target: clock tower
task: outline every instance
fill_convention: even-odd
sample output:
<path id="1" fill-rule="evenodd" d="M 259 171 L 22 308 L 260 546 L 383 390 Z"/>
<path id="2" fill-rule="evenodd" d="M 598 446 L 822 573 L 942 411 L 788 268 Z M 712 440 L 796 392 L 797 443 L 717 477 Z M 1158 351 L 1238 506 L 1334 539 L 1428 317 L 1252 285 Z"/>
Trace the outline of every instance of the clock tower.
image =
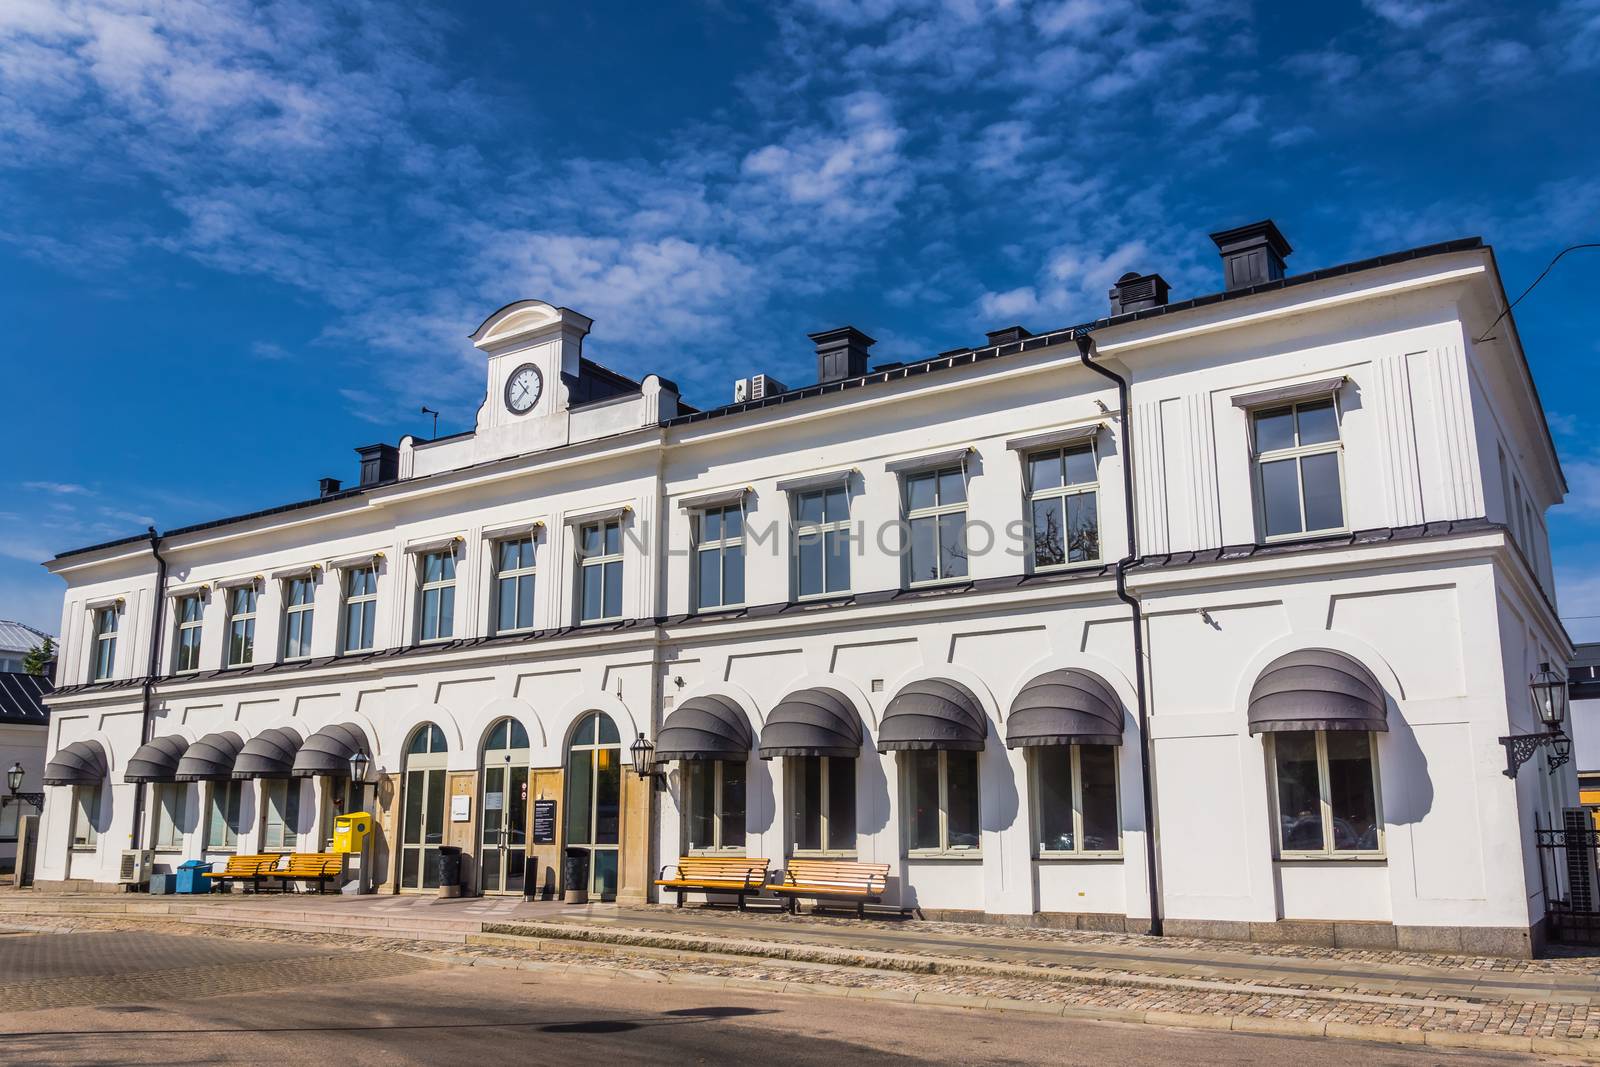
<path id="1" fill-rule="evenodd" d="M 478 415 L 476 436 L 491 452 L 503 454 L 519 453 L 562 444 L 568 440 L 568 384 L 579 377 L 582 343 L 593 323 L 589 318 L 567 308 L 555 307 L 540 300 L 526 299 L 508 305 L 491 314 L 469 339 L 487 356 L 487 395 Z"/>

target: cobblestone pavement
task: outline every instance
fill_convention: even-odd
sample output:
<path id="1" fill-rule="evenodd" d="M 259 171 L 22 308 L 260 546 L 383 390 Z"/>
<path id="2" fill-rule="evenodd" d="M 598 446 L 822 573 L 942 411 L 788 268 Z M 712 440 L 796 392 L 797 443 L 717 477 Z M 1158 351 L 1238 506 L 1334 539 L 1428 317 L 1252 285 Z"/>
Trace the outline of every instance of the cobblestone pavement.
<path id="1" fill-rule="evenodd" d="M 438 960 L 544 966 L 588 974 L 607 973 L 661 981 L 688 975 L 737 980 L 738 986 L 812 992 L 881 990 L 908 1001 L 942 995 L 1105 1010 L 1108 1016 L 1159 1018 L 1159 1013 L 1174 1013 L 1184 1017 L 1249 1018 L 1287 1027 L 1308 1023 L 1335 1037 L 1343 1027 L 1382 1027 L 1398 1042 L 1429 1034 L 1496 1035 L 1508 1038 L 1600 1039 L 1600 1014 L 1585 1005 L 1538 1003 L 1472 1005 L 1406 1000 L 1364 1003 L 1310 999 L 1287 990 L 1284 994 L 1221 992 L 1187 989 L 1149 989 L 1075 981 L 1037 981 L 991 976 L 921 974 L 865 968 L 686 955 L 669 957 L 624 951 L 594 952 L 577 943 L 557 949 L 499 945 L 467 945 L 440 952 L 439 945 L 403 939 L 258 929 L 243 926 L 194 928 L 174 920 L 126 918 L 53 917 L 52 921 L 79 930 L 139 930 L 283 945 L 334 946 L 402 959 L 401 953 L 422 952 Z"/>

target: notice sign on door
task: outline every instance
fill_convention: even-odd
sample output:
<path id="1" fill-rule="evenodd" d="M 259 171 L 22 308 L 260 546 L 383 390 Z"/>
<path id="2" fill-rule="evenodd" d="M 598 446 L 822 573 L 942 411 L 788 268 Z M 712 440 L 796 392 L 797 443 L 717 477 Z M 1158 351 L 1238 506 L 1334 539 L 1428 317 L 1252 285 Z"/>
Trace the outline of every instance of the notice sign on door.
<path id="1" fill-rule="evenodd" d="M 540 799 L 534 801 L 533 828 L 533 841 L 537 844 L 554 843 L 557 806 L 555 799 Z"/>
<path id="2" fill-rule="evenodd" d="M 471 818 L 471 795 L 456 795 L 451 798 L 451 816 L 452 822 L 469 822 Z"/>

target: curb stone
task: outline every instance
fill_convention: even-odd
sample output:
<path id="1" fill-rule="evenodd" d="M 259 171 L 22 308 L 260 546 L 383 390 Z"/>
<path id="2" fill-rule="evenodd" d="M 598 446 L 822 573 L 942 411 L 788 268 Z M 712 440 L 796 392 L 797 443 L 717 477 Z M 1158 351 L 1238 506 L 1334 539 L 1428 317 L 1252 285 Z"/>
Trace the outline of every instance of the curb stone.
<path id="1" fill-rule="evenodd" d="M 1232 1030 L 1232 1018 L 1228 1016 L 1200 1014 L 1166 1010 L 1151 1010 L 1143 1013 L 1143 1022 L 1152 1025 L 1214 1030 Z"/>

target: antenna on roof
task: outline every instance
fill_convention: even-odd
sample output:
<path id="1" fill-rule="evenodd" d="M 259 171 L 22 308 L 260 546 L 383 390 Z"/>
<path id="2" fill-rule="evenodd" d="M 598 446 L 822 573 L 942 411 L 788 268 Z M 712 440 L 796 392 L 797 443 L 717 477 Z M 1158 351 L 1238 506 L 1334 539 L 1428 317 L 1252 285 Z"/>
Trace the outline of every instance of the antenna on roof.
<path id="1" fill-rule="evenodd" d="M 431 414 L 433 417 L 433 424 L 432 433 L 430 439 L 437 438 L 437 425 L 439 412 L 423 405 L 419 412 L 423 414 Z"/>

